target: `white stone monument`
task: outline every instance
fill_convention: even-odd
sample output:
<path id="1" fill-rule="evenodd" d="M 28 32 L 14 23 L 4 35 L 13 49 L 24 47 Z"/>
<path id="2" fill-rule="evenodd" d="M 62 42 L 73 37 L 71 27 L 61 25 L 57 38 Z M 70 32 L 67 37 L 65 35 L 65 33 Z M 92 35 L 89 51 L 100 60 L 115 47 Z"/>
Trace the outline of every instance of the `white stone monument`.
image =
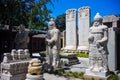
<path id="1" fill-rule="evenodd" d="M 78 9 L 78 37 L 79 35 L 78 44 L 78 49 L 77 47 L 78 51 L 80 51 L 88 52 L 89 45 L 88 41 L 88 37 L 90 24 L 90 8 L 86 6 L 84 7 L 82 7 Z"/>
<path id="2" fill-rule="evenodd" d="M 89 42 L 89 67 L 90 68 L 86 69 L 85 76 L 86 80 L 88 78 L 94 78 L 96 80 L 98 78 L 103 80 L 107 80 L 107 79 L 109 75 L 108 60 L 107 56 L 108 57 L 107 45 L 108 39 L 108 28 L 107 26 L 102 24 L 102 19 L 103 21 L 102 15 L 101 17 L 99 13 L 97 13 L 94 18 L 94 22 L 92 27 L 90 28 L 88 40 Z"/>
<path id="3" fill-rule="evenodd" d="M 70 9 L 66 11 L 66 45 L 64 49 L 67 50 L 76 50 L 77 44 L 77 36 L 76 32 L 77 34 L 76 27 L 76 9 Z"/>

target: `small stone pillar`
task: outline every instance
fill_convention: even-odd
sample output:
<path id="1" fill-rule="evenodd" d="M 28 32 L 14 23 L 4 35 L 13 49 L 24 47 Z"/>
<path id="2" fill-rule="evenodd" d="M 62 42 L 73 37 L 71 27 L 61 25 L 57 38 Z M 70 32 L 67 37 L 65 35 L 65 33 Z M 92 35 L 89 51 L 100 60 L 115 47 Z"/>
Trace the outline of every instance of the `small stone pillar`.
<path id="1" fill-rule="evenodd" d="M 25 55 L 25 59 L 26 57 L 27 61 L 30 57 L 30 53 L 28 49 L 26 49 L 24 51 Z"/>
<path id="2" fill-rule="evenodd" d="M 11 53 L 12 59 L 13 60 L 18 60 L 18 54 L 16 50 L 17 49 L 12 49 Z"/>
<path id="3" fill-rule="evenodd" d="M 41 61 L 36 58 L 34 59 L 32 59 L 29 63 L 28 70 L 28 74 L 26 75 L 26 79 L 24 80 L 43 80 L 42 69 Z"/>

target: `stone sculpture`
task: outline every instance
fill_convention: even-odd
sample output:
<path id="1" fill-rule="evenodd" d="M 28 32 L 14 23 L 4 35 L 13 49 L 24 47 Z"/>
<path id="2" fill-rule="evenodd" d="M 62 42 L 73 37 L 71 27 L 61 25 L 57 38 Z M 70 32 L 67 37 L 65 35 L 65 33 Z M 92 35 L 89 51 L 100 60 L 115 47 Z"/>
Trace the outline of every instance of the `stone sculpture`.
<path id="1" fill-rule="evenodd" d="M 36 59 L 32 59 L 29 63 L 28 70 L 28 74 L 34 75 L 38 75 L 42 74 L 42 68 L 40 60 Z"/>
<path id="2" fill-rule="evenodd" d="M 89 61 L 90 67 L 88 68 L 92 71 L 96 71 L 99 72 L 103 71 L 107 71 L 110 69 L 108 69 L 107 54 L 108 56 L 107 48 L 108 34 L 108 30 L 107 26 L 103 25 L 102 22 L 102 15 L 101 17 L 99 13 L 98 12 L 94 18 L 94 23 L 92 27 L 90 28 L 89 35 L 89 39 L 88 37 L 89 43 Z"/>
<path id="3" fill-rule="evenodd" d="M 59 67 L 60 58 L 59 57 L 60 43 L 60 31 L 55 27 L 55 23 L 53 19 L 51 19 L 48 25 L 49 25 L 49 28 L 47 33 L 46 42 L 46 62 L 51 65 L 55 68 Z"/>
<path id="4" fill-rule="evenodd" d="M 28 74 L 26 75 L 26 79 L 24 80 L 43 80 L 42 75 L 42 68 L 41 61 L 36 58 L 32 59 L 29 63 L 28 70 Z"/>
<path id="5" fill-rule="evenodd" d="M 29 40 L 28 34 L 29 32 L 25 30 L 25 26 L 21 25 L 18 27 L 18 33 L 16 34 L 15 43 L 16 49 L 27 49 L 27 47 Z"/>

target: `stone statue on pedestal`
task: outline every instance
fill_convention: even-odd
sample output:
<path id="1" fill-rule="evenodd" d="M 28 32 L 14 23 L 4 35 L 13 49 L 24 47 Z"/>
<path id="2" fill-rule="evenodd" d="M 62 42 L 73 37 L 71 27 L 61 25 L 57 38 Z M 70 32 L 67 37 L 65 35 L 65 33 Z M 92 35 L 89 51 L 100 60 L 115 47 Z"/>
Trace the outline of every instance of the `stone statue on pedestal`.
<path id="1" fill-rule="evenodd" d="M 49 25 L 49 28 L 47 32 L 46 43 L 46 62 L 55 68 L 59 67 L 60 58 L 59 57 L 60 43 L 60 31 L 55 27 L 55 23 L 53 19 L 51 19 L 48 25 Z"/>
<path id="2" fill-rule="evenodd" d="M 89 39 L 88 37 L 89 43 L 89 66 L 90 64 L 89 68 L 91 71 L 95 71 L 99 72 L 103 71 L 107 71 L 109 70 L 108 67 L 108 63 L 107 59 L 108 53 L 107 48 L 108 34 L 108 27 L 102 24 L 102 18 L 98 12 L 94 18 L 94 22 L 93 25 L 90 29 L 89 34 Z"/>

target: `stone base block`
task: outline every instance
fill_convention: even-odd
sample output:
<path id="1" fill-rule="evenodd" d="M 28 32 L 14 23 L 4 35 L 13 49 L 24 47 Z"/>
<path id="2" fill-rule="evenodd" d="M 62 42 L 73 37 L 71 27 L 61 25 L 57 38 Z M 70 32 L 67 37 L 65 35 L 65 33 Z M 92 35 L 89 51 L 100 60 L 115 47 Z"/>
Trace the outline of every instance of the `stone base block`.
<path id="1" fill-rule="evenodd" d="M 67 66 L 78 64 L 80 63 L 78 59 L 76 54 L 72 53 L 66 53 L 59 55 L 61 56 L 60 63 L 61 61 L 61 66 L 64 66 L 62 67 Z"/>
<path id="2" fill-rule="evenodd" d="M 60 63 L 61 61 L 61 66 L 69 66 L 77 64 L 80 64 L 79 60 L 76 58 L 61 58 Z"/>
<path id="3" fill-rule="evenodd" d="M 70 58 L 77 57 L 77 54 L 73 53 L 63 53 L 65 54 L 60 54 L 60 57 L 63 58 Z"/>
<path id="4" fill-rule="evenodd" d="M 1 77 L 2 80 L 25 80 L 26 76 L 25 77 L 26 73 L 22 73 L 22 74 L 11 75 L 7 74 L 2 74 Z"/>
<path id="5" fill-rule="evenodd" d="M 88 53 L 89 47 L 90 46 L 78 46 L 77 51 L 82 52 Z"/>
<path id="6" fill-rule="evenodd" d="M 26 78 L 25 80 L 43 80 L 43 75 L 32 75 L 28 74 L 27 73 Z"/>
<path id="7" fill-rule="evenodd" d="M 91 71 L 90 69 L 86 69 L 85 74 L 90 75 L 98 76 L 105 77 L 109 75 L 111 73 L 108 71 L 103 71 L 99 72 L 95 71 Z"/>
<path id="8" fill-rule="evenodd" d="M 111 76 L 110 75 L 106 77 L 96 76 L 90 75 L 86 75 L 86 73 L 84 76 L 84 80 L 109 80 L 107 79 Z"/>
<path id="9" fill-rule="evenodd" d="M 67 51 L 71 50 L 70 51 L 74 50 L 72 51 L 76 50 L 76 46 L 67 46 L 63 49 L 65 50 L 69 50 Z"/>
<path id="10" fill-rule="evenodd" d="M 110 72 L 108 71 L 103 71 L 99 72 L 95 71 L 91 71 L 90 69 L 86 69 L 85 74 L 84 76 L 85 80 L 107 80 L 110 76 Z"/>

